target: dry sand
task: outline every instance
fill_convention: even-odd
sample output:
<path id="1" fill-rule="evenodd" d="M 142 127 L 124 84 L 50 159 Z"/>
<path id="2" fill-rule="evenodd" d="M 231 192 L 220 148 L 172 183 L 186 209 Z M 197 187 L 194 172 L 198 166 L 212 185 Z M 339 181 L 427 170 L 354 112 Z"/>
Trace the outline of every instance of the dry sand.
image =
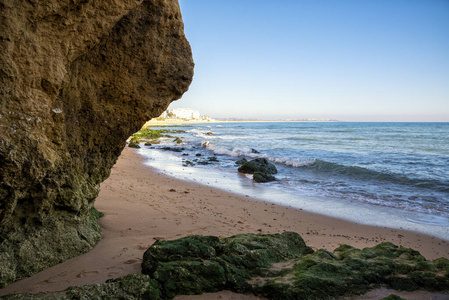
<path id="1" fill-rule="evenodd" d="M 385 241 L 416 249 L 428 259 L 434 259 L 442 256 L 449 259 L 449 242 L 418 233 L 363 225 L 265 202 L 202 185 L 176 179 L 159 173 L 143 164 L 144 158 L 130 148 L 125 148 L 112 170 L 110 178 L 101 184 L 101 191 L 94 206 L 106 215 L 98 222 L 102 228 L 102 240 L 89 252 L 43 271 L 34 276 L 15 283 L 0 290 L 0 296 L 11 293 L 24 292 L 36 293 L 46 291 L 58 291 L 74 285 L 101 283 L 108 279 L 122 276 L 132 273 L 140 273 L 140 264 L 144 251 L 158 239 L 174 239 L 194 234 L 213 235 L 223 237 L 241 233 L 278 233 L 286 231 L 294 231 L 299 233 L 310 247 L 315 249 L 324 248 L 332 251 L 341 244 L 348 244 L 358 248 L 369 247 Z M 239 295 L 228 292 L 224 292 L 197 299 L 240 299 Z M 255 299 L 253 296 L 243 299 Z"/>

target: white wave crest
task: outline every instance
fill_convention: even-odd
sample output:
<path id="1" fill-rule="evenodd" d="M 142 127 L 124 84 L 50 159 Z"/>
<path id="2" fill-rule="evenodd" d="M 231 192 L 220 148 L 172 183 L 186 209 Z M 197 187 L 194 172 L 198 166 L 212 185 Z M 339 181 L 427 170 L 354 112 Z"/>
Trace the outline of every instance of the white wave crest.
<path id="1" fill-rule="evenodd" d="M 309 159 L 291 158 L 275 158 L 273 159 L 268 159 L 277 163 L 284 164 L 289 166 L 298 167 L 304 167 L 309 166 L 315 163 L 315 159 Z"/>
<path id="2" fill-rule="evenodd" d="M 215 145 L 211 144 L 207 144 L 207 149 L 208 149 L 219 155 L 227 155 L 233 157 L 245 156 L 252 158 L 265 158 L 270 161 L 279 164 L 283 164 L 289 166 L 298 167 L 302 167 L 309 166 L 315 163 L 315 159 L 288 158 L 284 157 L 271 157 L 266 154 L 254 153 L 254 150 L 250 148 L 234 148 L 231 150 L 225 147 Z"/>
<path id="3" fill-rule="evenodd" d="M 210 131 L 196 129 L 192 129 L 192 130 L 187 131 L 191 133 L 196 137 L 205 138 L 207 138 L 208 137 L 206 133 Z"/>
<path id="4" fill-rule="evenodd" d="M 236 157 L 244 155 L 246 155 L 242 149 L 235 148 L 231 150 L 230 150 L 227 148 L 222 146 L 212 145 L 214 144 L 209 144 L 206 148 L 214 152 L 215 154 L 233 156 L 231 157 Z"/>

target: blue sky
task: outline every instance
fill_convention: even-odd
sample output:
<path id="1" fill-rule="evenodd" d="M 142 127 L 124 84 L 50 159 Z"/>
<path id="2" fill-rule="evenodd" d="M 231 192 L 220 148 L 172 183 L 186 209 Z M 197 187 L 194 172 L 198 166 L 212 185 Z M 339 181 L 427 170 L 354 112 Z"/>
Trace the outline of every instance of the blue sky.
<path id="1" fill-rule="evenodd" d="M 195 73 L 193 82 L 188 92 L 169 107 L 188 107 L 215 118 L 229 117 L 271 119 L 329 118 L 350 121 L 449 121 L 449 0 L 392 0 L 336 1 L 312 0 L 308 1 L 264 0 L 180 0 L 186 35 L 191 45 L 195 62 Z"/>

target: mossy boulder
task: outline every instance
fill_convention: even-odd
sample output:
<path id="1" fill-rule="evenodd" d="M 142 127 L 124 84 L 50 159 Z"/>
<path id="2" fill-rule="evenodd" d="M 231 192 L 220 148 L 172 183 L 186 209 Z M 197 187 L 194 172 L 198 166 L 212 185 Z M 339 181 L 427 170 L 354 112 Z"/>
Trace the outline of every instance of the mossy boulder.
<path id="1" fill-rule="evenodd" d="M 139 144 L 139 143 L 134 142 L 130 142 L 128 145 L 129 147 L 134 148 L 141 148 Z"/>
<path id="2" fill-rule="evenodd" d="M 264 183 L 274 181 L 277 179 L 272 175 L 264 173 L 256 172 L 253 175 L 253 180 L 258 183 Z"/>
<path id="3" fill-rule="evenodd" d="M 132 136 L 128 145 L 129 147 L 134 148 L 141 148 L 139 142 L 140 144 L 140 138 L 136 136 Z"/>
<path id="4" fill-rule="evenodd" d="M 246 158 L 242 158 L 238 160 L 234 163 L 237 165 L 241 165 L 240 166 L 247 162 L 248 162 Z"/>
<path id="5" fill-rule="evenodd" d="M 276 167 L 265 158 L 258 158 L 253 160 L 245 162 L 238 168 L 238 172 L 248 174 L 253 174 L 256 172 L 267 174 L 277 174 L 277 170 Z"/>
<path id="6" fill-rule="evenodd" d="M 142 267 L 143 272 L 156 279 L 160 285 L 162 293 L 167 297 L 173 297 L 177 294 L 197 294 L 207 292 L 214 292 L 225 289 L 240 293 L 251 293 L 273 299 L 328 299 L 351 295 L 361 295 L 373 288 L 380 286 L 409 291 L 420 289 L 432 291 L 449 291 L 448 259 L 443 258 L 433 261 L 428 261 L 415 250 L 396 246 L 390 243 L 383 243 L 371 248 L 359 249 L 344 245 L 331 252 L 322 249 L 314 252 L 307 246 L 298 234 L 286 232 L 282 234 L 267 235 L 245 234 L 220 239 L 209 236 L 192 236 L 173 241 L 158 241 L 145 252 Z"/>
<path id="7" fill-rule="evenodd" d="M 96 284 L 71 287 L 62 292 L 58 292 L 38 294 L 31 294 L 27 293 L 23 294 L 18 294 L 2 297 L 2 299 L 9 300 L 23 300 L 52 299 L 56 300 L 91 299 L 144 299 L 157 300 L 168 299 L 161 295 L 160 287 L 157 281 L 146 275 L 140 274 L 133 274 L 115 279 L 111 279 L 102 284 Z"/>
<path id="8" fill-rule="evenodd" d="M 145 252 L 142 267 L 142 272 L 156 278 L 161 285 L 164 294 L 170 298 L 178 294 L 199 294 L 205 292 L 214 292 L 227 289 L 242 293 L 250 293 L 252 288 L 249 282 L 254 276 L 262 276 L 270 273 L 270 269 L 273 263 L 292 259 L 296 259 L 313 252 L 297 233 L 284 233 L 269 235 L 243 234 L 221 239 L 211 236 L 192 236 L 173 241 L 158 241 Z"/>
<path id="9" fill-rule="evenodd" d="M 235 163 L 242 163 L 242 165 L 238 168 L 238 172 L 248 174 L 253 174 L 253 179 L 255 182 L 262 183 L 269 182 L 277 179 L 272 174 L 277 174 L 277 170 L 275 166 L 266 159 L 264 158 L 259 158 L 249 161 L 243 158 Z"/>
<path id="10" fill-rule="evenodd" d="M 297 233 L 285 232 L 281 234 L 242 234 L 226 238 L 220 238 L 212 236 L 192 236 L 170 241 L 157 241 L 145 252 L 142 265 L 142 271 L 145 275 L 130 275 L 117 279 L 109 280 L 105 283 L 70 288 L 63 292 L 34 295 L 25 294 L 8 296 L 4 299 L 171 299 L 177 295 L 199 294 L 227 290 L 239 293 L 259 295 L 271 299 L 334 299 L 354 295 L 362 295 L 372 289 L 380 287 L 406 291 L 423 290 L 443 292 L 449 292 L 449 260 L 443 257 L 430 262 L 416 251 L 389 243 L 383 243 L 373 247 L 360 250 L 344 244 L 332 252 L 321 249 L 314 252 Z M 401 299 L 391 294 L 388 299 Z"/>

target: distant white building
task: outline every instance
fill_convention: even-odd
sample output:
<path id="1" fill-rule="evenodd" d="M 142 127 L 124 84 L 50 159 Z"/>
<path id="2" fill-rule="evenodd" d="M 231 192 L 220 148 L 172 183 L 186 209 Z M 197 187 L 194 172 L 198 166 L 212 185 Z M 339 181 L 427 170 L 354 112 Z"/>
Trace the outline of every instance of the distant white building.
<path id="1" fill-rule="evenodd" d="M 201 115 L 198 111 L 187 108 L 174 108 L 172 109 L 168 109 L 161 114 L 158 118 L 153 119 L 151 120 L 160 121 L 192 121 L 211 122 L 216 121 L 208 116 Z"/>
<path id="2" fill-rule="evenodd" d="M 167 114 L 169 118 L 173 118 L 189 120 L 199 120 L 201 119 L 201 115 L 198 111 L 187 108 L 175 108 L 167 110 Z"/>

